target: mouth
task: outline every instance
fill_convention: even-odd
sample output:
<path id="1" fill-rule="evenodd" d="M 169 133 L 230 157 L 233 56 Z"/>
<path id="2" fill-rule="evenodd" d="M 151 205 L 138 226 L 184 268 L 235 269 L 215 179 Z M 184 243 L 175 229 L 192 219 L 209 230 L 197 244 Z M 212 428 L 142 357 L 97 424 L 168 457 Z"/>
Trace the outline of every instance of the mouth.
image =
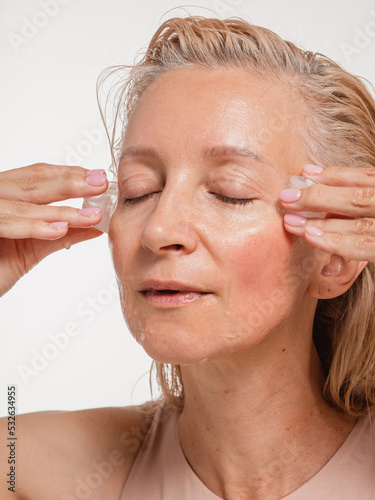
<path id="1" fill-rule="evenodd" d="M 177 290 L 161 289 L 150 289 L 141 291 L 141 293 L 147 301 L 149 303 L 156 306 L 174 306 L 181 305 L 193 302 L 198 300 L 202 298 L 207 295 L 210 295 L 210 292 L 186 291 Z"/>
<path id="2" fill-rule="evenodd" d="M 171 290 L 167 289 L 163 290 L 155 289 L 147 289 L 149 290 L 145 290 L 141 291 L 142 294 L 165 295 L 182 295 L 197 294 L 202 295 L 210 293 L 211 292 L 202 292 L 191 290 L 192 291 Z"/>
<path id="3" fill-rule="evenodd" d="M 208 295 L 213 295 L 208 290 L 197 284 L 196 284 L 173 280 L 165 280 L 149 279 L 142 282 L 139 287 L 139 291 L 146 300 L 148 304 L 156 306 L 176 306 L 190 303 L 202 299 Z"/>

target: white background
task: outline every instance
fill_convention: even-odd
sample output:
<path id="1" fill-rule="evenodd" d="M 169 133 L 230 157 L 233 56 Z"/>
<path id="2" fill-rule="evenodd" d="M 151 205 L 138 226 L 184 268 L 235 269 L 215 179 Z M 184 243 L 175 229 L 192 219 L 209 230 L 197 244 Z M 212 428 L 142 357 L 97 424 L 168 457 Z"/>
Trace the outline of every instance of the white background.
<path id="1" fill-rule="evenodd" d="M 307 49 L 322 52 L 343 65 L 346 69 L 375 83 L 375 3 L 370 0 L 256 0 L 208 0 L 184 7 L 178 1 L 155 0 L 60 0 L 0 0 L 1 118 L 0 170 L 7 170 L 40 162 L 56 164 L 78 164 L 89 169 L 110 167 L 109 149 L 100 120 L 95 91 L 96 79 L 104 67 L 120 64 L 132 64 L 138 53 L 146 48 L 153 34 L 160 24 L 170 17 L 193 15 L 222 18 L 240 16 L 253 23 L 267 27 Z M 53 409 L 70 410 L 96 407 L 138 404 L 150 399 L 148 376 L 151 360 L 128 332 L 120 308 L 118 294 L 114 287 L 114 272 L 108 248 L 107 234 L 97 239 L 82 243 L 49 256 L 33 269 L 0 300 L 0 416 L 6 415 L 6 389 L 8 384 L 18 384 L 18 413 Z M 51 336 L 70 328 L 72 322 L 80 332 L 52 359 L 28 378 L 20 376 L 20 370 L 30 368 L 35 353 L 41 353 L 51 341 Z M 48 14 L 41 6 L 49 2 L 58 6 Z M 79 316 L 79 310 L 89 310 L 93 319 L 87 323 L 88 316 Z M 82 200 L 68 200 L 71 206 L 81 207 Z M 89 305 L 90 298 L 94 299 L 100 311 Z M 88 141 L 87 135 L 94 131 L 93 140 Z"/>

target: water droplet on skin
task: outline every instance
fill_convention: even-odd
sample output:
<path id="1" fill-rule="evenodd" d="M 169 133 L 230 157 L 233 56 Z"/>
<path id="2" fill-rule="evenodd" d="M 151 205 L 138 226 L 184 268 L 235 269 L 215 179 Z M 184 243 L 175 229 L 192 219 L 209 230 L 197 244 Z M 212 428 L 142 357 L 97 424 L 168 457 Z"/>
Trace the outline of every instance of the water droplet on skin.
<path id="1" fill-rule="evenodd" d="M 236 349 L 236 345 L 235 341 L 240 337 L 240 334 L 238 333 L 230 335 L 226 336 L 225 337 L 225 341 L 226 339 L 228 349 L 230 353 L 233 353 Z"/>

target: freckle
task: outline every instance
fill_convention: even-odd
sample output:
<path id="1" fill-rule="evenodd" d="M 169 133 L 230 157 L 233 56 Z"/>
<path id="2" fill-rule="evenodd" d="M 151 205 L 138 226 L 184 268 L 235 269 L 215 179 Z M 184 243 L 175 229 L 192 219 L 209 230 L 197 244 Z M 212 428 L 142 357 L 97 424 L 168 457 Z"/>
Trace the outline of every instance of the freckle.
<path id="1" fill-rule="evenodd" d="M 290 427 L 287 427 L 286 430 L 289 431 L 290 429 Z"/>
<path id="2" fill-rule="evenodd" d="M 207 426 L 206 428 L 208 432 L 210 430 Z"/>
<path id="3" fill-rule="evenodd" d="M 260 477 L 257 479 L 260 481 L 262 481 L 262 478 Z"/>
<path id="4" fill-rule="evenodd" d="M 313 415 L 313 411 L 311 411 L 310 413 L 311 417 Z"/>
<path id="5" fill-rule="evenodd" d="M 225 394 L 228 394 L 229 391 L 228 390 L 224 390 Z"/>
<path id="6" fill-rule="evenodd" d="M 282 350 L 284 353 L 285 349 L 285 348 L 283 348 Z"/>

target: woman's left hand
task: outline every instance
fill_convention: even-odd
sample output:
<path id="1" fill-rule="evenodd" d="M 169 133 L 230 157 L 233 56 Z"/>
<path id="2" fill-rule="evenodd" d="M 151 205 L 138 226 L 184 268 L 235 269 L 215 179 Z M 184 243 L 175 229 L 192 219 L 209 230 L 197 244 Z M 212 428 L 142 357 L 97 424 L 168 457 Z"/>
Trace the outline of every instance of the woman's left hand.
<path id="1" fill-rule="evenodd" d="M 326 219 L 312 218 L 304 218 L 297 215 L 284 215 L 284 227 L 289 232 L 298 235 L 303 235 L 310 244 L 324 251 L 342 256 L 344 258 L 371 262 L 375 262 L 375 168 L 353 167 L 329 167 L 323 168 L 311 165 L 306 165 L 303 170 L 303 176 L 319 183 L 301 190 L 295 189 L 283 190 L 280 194 L 280 201 L 287 210 L 327 212 Z M 297 201 L 285 201 L 293 199 L 294 197 Z M 313 174 L 321 169 L 321 173 Z"/>

